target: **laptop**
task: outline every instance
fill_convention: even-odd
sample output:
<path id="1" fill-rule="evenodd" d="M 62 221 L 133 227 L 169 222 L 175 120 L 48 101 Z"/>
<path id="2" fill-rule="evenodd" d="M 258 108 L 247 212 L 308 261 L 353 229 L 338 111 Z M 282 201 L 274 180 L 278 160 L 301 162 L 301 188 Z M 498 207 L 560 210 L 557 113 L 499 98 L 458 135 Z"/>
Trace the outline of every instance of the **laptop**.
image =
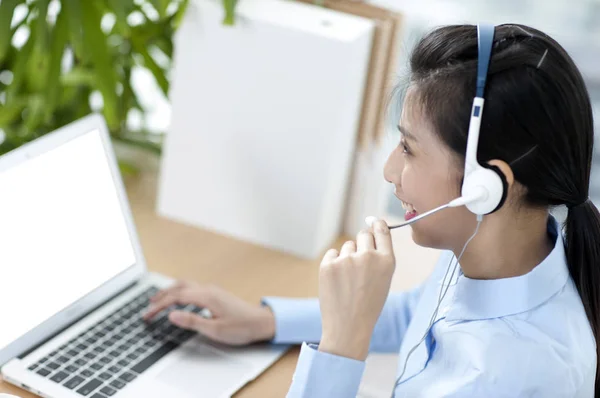
<path id="1" fill-rule="evenodd" d="M 175 327 L 168 320 L 166 310 L 149 325 L 140 318 L 152 295 L 173 283 L 167 276 L 148 272 L 106 126 L 102 117 L 94 114 L 40 138 L 0 157 L 0 317 L 0 363 L 2 376 L 7 381 L 43 397 L 57 398 L 198 397 L 229 397 L 280 358 L 288 347 L 266 344 L 234 348 L 215 344 L 195 333 Z M 203 309 L 192 306 L 177 306 L 183 310 L 207 315 Z"/>

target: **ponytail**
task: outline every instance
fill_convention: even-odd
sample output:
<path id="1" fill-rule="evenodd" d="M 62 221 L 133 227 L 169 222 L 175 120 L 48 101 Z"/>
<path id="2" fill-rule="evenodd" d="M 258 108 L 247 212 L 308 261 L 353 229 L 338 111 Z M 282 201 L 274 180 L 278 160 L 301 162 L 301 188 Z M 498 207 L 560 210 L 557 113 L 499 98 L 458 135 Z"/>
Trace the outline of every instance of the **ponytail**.
<path id="1" fill-rule="evenodd" d="M 600 398 L 600 352 L 598 347 L 600 328 L 600 213 L 594 204 L 588 199 L 584 203 L 570 208 L 566 221 L 566 254 L 569 271 L 581 298 L 597 344 L 597 359 L 595 397 Z"/>

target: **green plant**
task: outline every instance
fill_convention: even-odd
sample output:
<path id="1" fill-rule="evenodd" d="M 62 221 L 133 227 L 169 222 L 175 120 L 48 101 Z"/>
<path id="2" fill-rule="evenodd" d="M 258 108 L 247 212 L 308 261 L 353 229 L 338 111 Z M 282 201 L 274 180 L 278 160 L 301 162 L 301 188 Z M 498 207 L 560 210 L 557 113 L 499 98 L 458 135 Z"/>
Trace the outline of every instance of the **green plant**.
<path id="1" fill-rule="evenodd" d="M 0 129 L 4 137 L 0 141 L 0 155 L 92 112 L 91 96 L 100 93 L 102 100 L 98 110 L 102 112 L 114 140 L 146 149 L 154 153 L 160 153 L 162 135 L 148 132 L 142 129 L 132 130 L 126 121 L 132 111 L 144 115 L 145 110 L 132 86 L 132 70 L 137 67 L 147 68 L 166 97 L 169 87 L 168 75 L 173 55 L 173 36 L 183 17 L 189 0 L 0 0 Z M 237 0 L 222 0 L 225 12 L 224 25 L 234 24 L 234 10 Z"/>
<path id="2" fill-rule="evenodd" d="M 4 134 L 4 140 L 0 145 L 0 155 L 68 123 L 92 112 L 90 98 L 95 91 L 101 93 L 102 101 L 101 109 L 114 139 L 160 153 L 160 142 L 143 130 L 131 131 L 126 122 L 131 110 L 144 111 L 131 84 L 132 69 L 137 66 L 147 68 L 153 75 L 162 91 L 167 94 L 169 85 L 167 76 L 173 51 L 173 34 L 182 19 L 188 0 L 157 0 L 151 1 L 113 0 L 0 0 L 0 127 Z M 18 37 L 28 37 L 23 41 L 18 44 Z M 131 24 L 132 16 L 137 17 L 137 22 Z"/>

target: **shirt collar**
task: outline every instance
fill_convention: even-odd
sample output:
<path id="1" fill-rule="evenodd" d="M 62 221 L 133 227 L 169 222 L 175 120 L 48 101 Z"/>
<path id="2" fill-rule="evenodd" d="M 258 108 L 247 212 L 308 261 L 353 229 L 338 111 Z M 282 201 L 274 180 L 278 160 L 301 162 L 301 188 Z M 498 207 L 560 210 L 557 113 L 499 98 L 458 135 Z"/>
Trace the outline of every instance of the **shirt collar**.
<path id="1" fill-rule="evenodd" d="M 563 238 L 558 224 L 554 217 L 549 216 L 548 223 L 548 232 L 555 241 L 554 248 L 542 262 L 527 274 L 521 276 L 494 280 L 475 280 L 462 275 L 458 277 L 452 302 L 446 316 L 446 320 L 475 320 L 496 318 L 525 312 L 544 303 L 562 289 L 569 277 L 564 248 Z"/>

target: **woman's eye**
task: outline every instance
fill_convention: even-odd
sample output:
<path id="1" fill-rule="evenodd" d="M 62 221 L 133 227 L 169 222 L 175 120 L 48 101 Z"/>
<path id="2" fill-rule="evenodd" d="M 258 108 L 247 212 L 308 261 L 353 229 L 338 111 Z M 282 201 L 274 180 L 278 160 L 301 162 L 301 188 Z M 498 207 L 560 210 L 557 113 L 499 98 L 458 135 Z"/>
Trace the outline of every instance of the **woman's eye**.
<path id="1" fill-rule="evenodd" d="M 410 154 L 410 151 L 408 147 L 404 141 L 403 139 L 400 143 L 400 145 L 402 148 L 404 154 Z"/>

